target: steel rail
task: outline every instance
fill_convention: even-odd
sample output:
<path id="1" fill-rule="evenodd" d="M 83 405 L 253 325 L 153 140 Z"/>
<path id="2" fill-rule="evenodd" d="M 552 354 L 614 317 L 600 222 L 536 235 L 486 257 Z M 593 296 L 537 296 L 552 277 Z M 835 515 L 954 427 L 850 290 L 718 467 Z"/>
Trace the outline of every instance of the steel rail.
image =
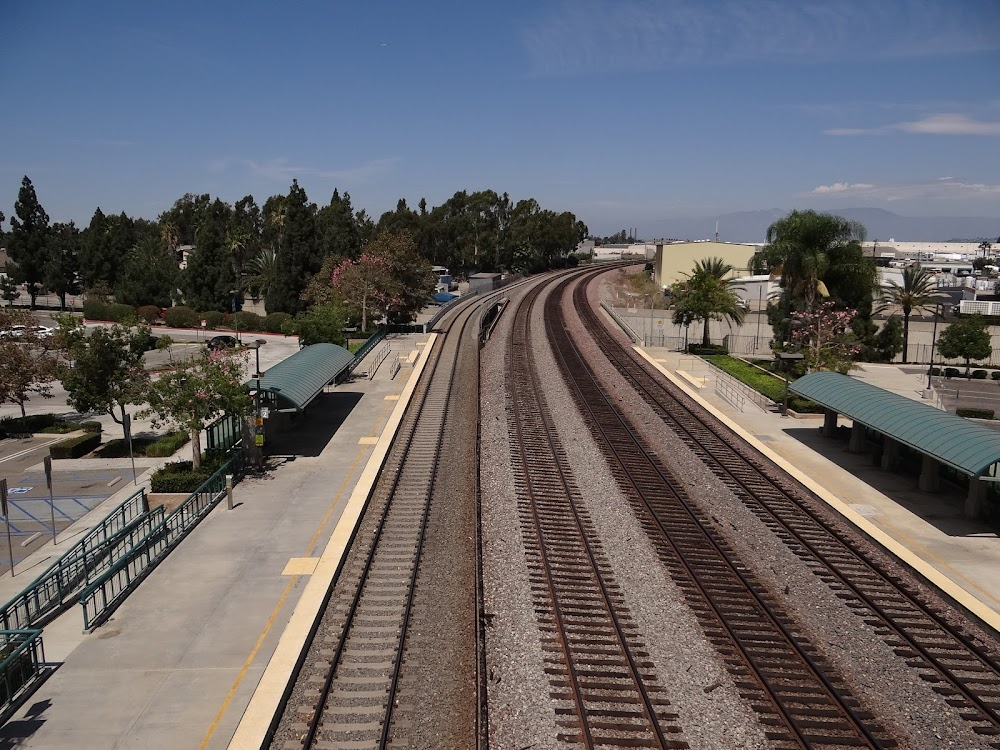
<path id="1" fill-rule="evenodd" d="M 545 582 L 561 649 L 572 689 L 572 701 L 578 716 L 584 744 L 588 749 L 616 742 L 608 738 L 595 738 L 584 687 L 581 683 L 575 656 L 571 647 L 572 638 L 567 629 L 568 616 L 563 612 L 562 595 L 557 589 L 549 547 L 555 541 L 548 538 L 537 500 L 544 493 L 550 500 L 555 488 L 548 486 L 543 490 L 536 487 L 530 468 L 546 460 L 545 471 L 554 470 L 561 498 L 571 515 L 575 531 L 586 554 L 583 564 L 600 593 L 600 602 L 613 627 L 619 655 L 627 662 L 629 679 L 640 700 L 645 720 L 653 733 L 657 746 L 663 748 L 686 746 L 682 743 L 672 743 L 665 737 L 623 627 L 597 560 L 597 556 L 575 502 L 569 468 L 557 443 L 556 428 L 546 406 L 531 341 L 530 314 L 537 298 L 546 286 L 538 283 L 518 306 L 513 332 L 508 345 L 509 366 L 513 371 L 511 381 L 512 420 L 517 438 L 515 442 L 524 472 L 523 479 L 539 554 L 545 573 Z M 548 455 L 529 454 L 528 445 L 537 446 L 537 440 L 527 439 L 527 427 L 534 422 L 539 428 L 540 436 L 548 450 Z M 614 703 L 609 700 L 592 699 L 592 702 Z M 628 689 L 624 686 L 618 686 L 623 693 Z"/>
<path id="2" fill-rule="evenodd" d="M 338 667 L 351 636 L 351 631 L 376 557 L 380 549 L 380 543 L 400 487 L 403 471 L 395 471 L 389 491 L 388 498 L 374 533 L 332 657 L 317 702 L 317 709 L 308 723 L 307 730 L 301 739 L 303 747 L 313 747 L 325 715 L 324 711 L 338 672 Z M 437 469 L 432 468 L 423 509 L 399 632 L 399 644 L 394 656 L 389 690 L 385 703 L 385 713 L 381 725 L 377 747 L 385 748 L 388 744 L 397 687 L 422 551 Z M 409 454 L 428 403 L 437 371 L 444 359 L 443 346 L 439 350 L 430 373 L 424 381 L 419 404 L 409 422 L 408 429 L 401 453 L 404 457 Z M 432 466 L 437 466 L 442 446 L 448 407 L 447 399 L 436 433 L 436 441 Z M 477 299 L 457 312 L 456 319 L 464 318 L 459 336 L 460 341 L 481 300 Z M 446 395 L 451 392 L 459 358 L 456 354 L 452 360 L 446 388 Z"/>
<path id="3" fill-rule="evenodd" d="M 935 685 L 933 689 L 955 705 L 951 690 L 957 691 L 972 706 L 983 714 L 978 717 L 963 714 L 964 718 L 993 724 L 986 733 L 1000 733 L 1000 698 L 986 699 L 972 687 L 983 682 L 982 673 L 968 683 L 957 671 L 971 672 L 970 665 L 962 660 L 958 667 L 953 668 L 944 663 L 949 656 L 937 656 L 913 634 L 914 627 L 896 622 L 902 617 L 889 612 L 856 580 L 870 575 L 868 585 L 889 589 L 882 597 L 896 597 L 894 604 L 907 606 L 913 613 L 928 619 L 939 632 L 958 643 L 979 661 L 982 672 L 991 674 L 986 680 L 1000 685 L 1000 663 L 963 633 L 950 625 L 939 613 L 913 593 L 893 574 L 859 550 L 840 531 L 836 530 L 779 484 L 768 472 L 791 478 L 760 455 L 746 456 L 751 450 L 741 438 L 689 403 L 687 398 L 656 377 L 610 334 L 586 301 L 586 291 L 582 286 L 574 293 L 575 305 L 602 351 L 645 401 L 670 424 L 715 474 L 725 481 L 758 516 L 794 541 L 793 550 L 801 557 L 820 561 L 825 567 L 825 572 L 877 617 L 877 624 L 903 641 L 902 646 L 890 643 L 900 655 L 906 655 L 907 647 L 917 654 L 927 667 L 947 680 L 948 686 Z M 772 492 L 785 507 L 778 509 L 761 497 L 763 492 Z M 795 483 L 795 490 L 813 500 L 814 494 Z M 842 570 L 850 564 L 861 569 L 852 574 Z M 812 528 L 798 529 L 795 524 L 805 521 Z M 824 552 L 819 548 L 824 542 L 835 548 Z M 744 469 L 750 476 L 741 478 L 736 467 Z M 785 513 L 798 514 L 798 519 L 790 519 Z M 909 663 L 915 668 L 924 667 L 919 663 Z M 741 445 L 742 452 L 729 443 Z M 816 532 L 824 537 L 817 541 Z M 684 422 L 684 416 L 695 426 Z M 804 551 L 794 550 L 796 544 Z"/>
<path id="4" fill-rule="evenodd" d="M 577 404 L 589 417 L 586 421 L 603 445 L 603 453 L 619 466 L 618 478 L 632 487 L 629 493 L 644 508 L 706 604 L 710 607 L 749 670 L 764 690 L 775 711 L 802 748 L 836 745 L 836 740 L 826 736 L 820 740 L 812 738 L 809 729 L 790 710 L 788 688 L 777 684 L 760 665 L 761 655 L 753 653 L 746 641 L 747 633 L 740 633 L 703 578 L 706 562 L 694 563 L 692 556 L 712 551 L 725 568 L 742 586 L 742 596 L 750 599 L 790 651 L 786 657 L 797 660 L 826 693 L 827 701 L 858 734 L 846 742 L 853 747 L 862 739 L 870 748 L 883 748 L 884 744 L 849 704 L 850 700 L 830 681 L 824 670 L 807 652 L 741 570 L 740 565 L 703 523 L 675 477 L 652 456 L 652 452 L 629 421 L 613 404 L 569 334 L 561 306 L 563 293 L 573 280 L 566 280 L 549 298 L 546 315 L 549 338 Z M 662 488 L 670 493 L 666 500 L 682 508 L 689 525 L 678 529 L 676 516 L 669 529 L 651 496 Z M 630 441 L 634 448 L 627 461 L 621 454 Z M 777 648 L 777 642 L 771 641 L 768 646 L 769 658 L 779 658 L 770 650 Z M 644 483 L 635 479 L 645 471 L 653 474 Z M 740 594 L 727 588 L 728 598 Z M 787 681 L 790 675 L 782 674 L 781 682 Z M 732 612 L 732 602 L 727 602 L 727 608 Z M 831 725 L 823 728 L 843 730 Z"/>

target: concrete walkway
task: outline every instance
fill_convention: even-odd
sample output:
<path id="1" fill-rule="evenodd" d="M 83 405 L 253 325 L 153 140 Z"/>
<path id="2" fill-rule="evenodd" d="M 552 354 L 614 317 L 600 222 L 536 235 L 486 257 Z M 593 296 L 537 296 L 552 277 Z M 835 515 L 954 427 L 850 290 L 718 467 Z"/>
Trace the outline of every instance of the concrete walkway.
<path id="1" fill-rule="evenodd" d="M 292 612 L 354 486 L 371 455 L 373 445 L 412 370 L 403 367 L 393 380 L 385 366 L 371 380 L 359 379 L 324 392 L 297 421 L 295 431 L 276 440 L 274 451 L 288 458 L 264 478 L 246 480 L 237 486 L 233 511 L 223 501 L 151 573 L 102 627 L 84 636 L 80 606 L 74 606 L 43 630 L 46 658 L 61 665 L 0 731 L 0 747 L 113 749 L 118 748 L 226 748 Z M 393 338 L 393 350 L 417 350 L 418 336 L 399 336 Z M 26 574 L 18 586 L 0 584 L 0 595 L 12 595 L 31 579 Z M 51 558 L 51 546 L 37 554 Z"/>

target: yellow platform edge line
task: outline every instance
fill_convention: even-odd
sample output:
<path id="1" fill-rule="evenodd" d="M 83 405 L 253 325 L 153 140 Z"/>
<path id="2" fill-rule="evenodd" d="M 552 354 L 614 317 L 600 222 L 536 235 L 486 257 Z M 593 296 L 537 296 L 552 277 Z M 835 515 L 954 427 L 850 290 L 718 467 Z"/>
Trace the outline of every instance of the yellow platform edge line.
<path id="1" fill-rule="evenodd" d="M 857 528 L 914 569 L 932 583 L 993 628 L 1000 630 L 1000 614 L 956 583 L 939 570 L 864 517 L 813 479 L 802 472 L 755 437 L 704 400 L 696 393 L 685 387 L 684 382 L 659 364 L 639 346 L 632 346 L 634 350 L 673 383 L 682 389 L 715 417 L 802 484 L 808 488 Z"/>
<path id="2" fill-rule="evenodd" d="M 322 604 L 347 549 L 348 543 L 366 507 L 403 415 L 438 335 L 432 334 L 412 372 L 350 497 L 328 543 L 291 616 L 228 746 L 229 750 L 260 750 L 300 656 L 307 645 L 307 637 L 322 611 Z"/>

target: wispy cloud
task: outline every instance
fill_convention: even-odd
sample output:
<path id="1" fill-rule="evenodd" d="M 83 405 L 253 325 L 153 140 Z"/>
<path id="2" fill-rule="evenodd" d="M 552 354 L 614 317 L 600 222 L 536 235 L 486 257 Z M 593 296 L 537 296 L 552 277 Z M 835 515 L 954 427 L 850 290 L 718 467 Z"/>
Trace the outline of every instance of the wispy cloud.
<path id="1" fill-rule="evenodd" d="M 522 32 L 522 43 L 536 73 L 546 75 L 644 71 L 683 67 L 732 64 L 747 61 L 805 62 L 902 58 L 1000 49 L 1000 36 L 995 32 L 1000 19 L 1000 7 L 992 0 L 973 0 L 944 4 L 936 0 L 881 0 L 877 4 L 861 0 L 782 2 L 774 0 L 723 0 L 709 4 L 696 0 L 565 0 L 544 12 Z"/>
<path id="2" fill-rule="evenodd" d="M 263 162 L 252 160 L 218 160 L 208 164 L 207 169 L 214 174 L 220 174 L 236 169 L 244 169 L 256 178 L 273 182 L 290 183 L 292 179 L 311 177 L 337 181 L 347 185 L 363 184 L 389 173 L 400 160 L 398 156 L 373 160 L 353 167 L 334 169 L 325 169 L 291 164 L 287 159 L 274 159 Z"/>
<path id="3" fill-rule="evenodd" d="M 1000 122 L 976 120 L 961 114 L 953 113 L 940 113 L 926 116 L 918 120 L 897 123 L 870 128 L 836 128 L 824 130 L 824 134 L 838 136 L 884 135 L 899 132 L 918 134 L 1000 136 Z"/>
<path id="4" fill-rule="evenodd" d="M 922 199 L 947 200 L 963 200 L 993 198 L 1000 195 L 1000 184 L 975 183 L 962 181 L 951 177 L 943 177 L 929 182 L 902 184 L 848 183 L 842 182 L 816 186 L 805 195 L 813 197 L 847 197 L 878 201 L 891 202 Z"/>

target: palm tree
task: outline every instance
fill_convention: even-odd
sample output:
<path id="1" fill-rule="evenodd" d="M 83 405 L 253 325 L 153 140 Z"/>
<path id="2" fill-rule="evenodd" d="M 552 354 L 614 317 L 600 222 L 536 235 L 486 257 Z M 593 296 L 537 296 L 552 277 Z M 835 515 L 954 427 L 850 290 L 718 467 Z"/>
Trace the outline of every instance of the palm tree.
<path id="1" fill-rule="evenodd" d="M 782 287 L 789 297 L 803 299 L 806 309 L 814 310 L 817 297 L 829 297 L 831 292 L 824 280 L 835 270 L 846 281 L 866 286 L 865 292 L 870 291 L 875 282 L 874 263 L 860 252 L 866 229 L 859 223 L 836 216 L 807 211 L 793 211 L 786 217 L 771 224 L 766 233 L 767 246 L 756 260 L 770 267 L 772 277 L 780 277 Z"/>
<path id="2" fill-rule="evenodd" d="M 937 290 L 933 276 L 924 269 L 914 265 L 904 268 L 902 277 L 903 281 L 901 286 L 893 280 L 889 281 L 888 286 L 882 296 L 882 309 L 889 305 L 901 307 L 903 314 L 903 363 L 908 363 L 908 330 L 909 320 L 912 312 L 936 312 L 936 306 L 948 296 Z"/>
<path id="3" fill-rule="evenodd" d="M 255 302 L 260 297 L 266 298 L 276 274 L 275 251 L 273 247 L 263 247 L 249 263 L 250 275 L 242 279 Z"/>
<path id="4" fill-rule="evenodd" d="M 674 324 L 683 324 L 695 320 L 704 320 L 702 346 L 710 346 L 710 320 L 729 320 L 737 324 L 743 323 L 745 312 L 740 305 L 740 299 L 731 283 L 725 279 L 735 269 L 718 257 L 697 261 L 693 271 L 686 279 L 674 285 L 671 291 L 675 301 L 673 320 Z"/>

